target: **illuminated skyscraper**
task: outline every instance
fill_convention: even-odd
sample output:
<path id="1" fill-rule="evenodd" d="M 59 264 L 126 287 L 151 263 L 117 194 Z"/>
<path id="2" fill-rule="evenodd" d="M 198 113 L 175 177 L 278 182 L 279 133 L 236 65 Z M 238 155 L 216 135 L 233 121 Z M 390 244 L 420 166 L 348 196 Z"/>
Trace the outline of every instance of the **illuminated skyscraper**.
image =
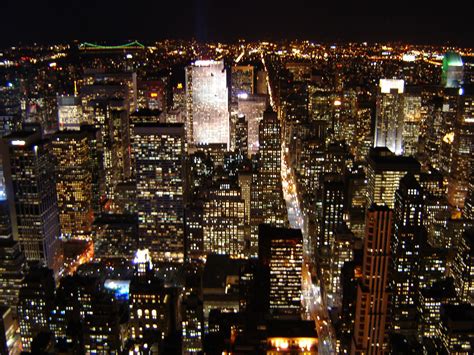
<path id="1" fill-rule="evenodd" d="M 130 141 L 129 116 L 127 103 L 124 99 L 110 98 L 105 98 L 91 100 L 88 104 L 88 108 L 92 111 L 93 123 L 100 133 L 98 149 L 99 147 L 103 172 L 105 179 L 105 185 L 101 193 L 101 197 L 111 201 L 113 199 L 115 191 L 115 185 L 120 181 L 130 176 Z"/>
<path id="2" fill-rule="evenodd" d="M 393 214 L 392 210 L 385 206 L 373 205 L 368 209 L 366 223 L 366 232 L 364 242 L 364 249 L 362 275 L 358 286 L 353 337 L 351 350 L 351 354 L 381 354 L 388 351 L 388 336 L 389 322 L 388 315 L 390 298 L 389 283 L 389 274 L 391 254 L 390 246 L 392 233 L 392 224 Z"/>
<path id="3" fill-rule="evenodd" d="M 291 316 L 300 317 L 301 305 L 303 249 L 303 243 L 301 231 L 294 229 L 277 228 L 262 224 L 259 227 L 259 233 L 258 260 L 262 274 L 262 284 L 261 284 L 263 294 L 261 296 L 264 300 L 264 307 L 275 317 L 281 316 L 286 317 Z"/>
<path id="4" fill-rule="evenodd" d="M 243 66 L 235 65 L 237 66 L 232 66 L 231 71 L 232 96 L 234 98 L 241 96 L 254 94 L 254 66 Z"/>
<path id="5" fill-rule="evenodd" d="M 402 142 L 403 154 L 408 156 L 411 155 L 413 156 L 418 153 L 418 145 L 421 129 L 421 118 L 422 100 L 421 95 L 413 90 L 407 90 L 404 95 L 403 104 L 403 125 Z"/>
<path id="6" fill-rule="evenodd" d="M 259 147 L 260 159 L 259 176 L 262 186 L 262 197 L 264 214 L 268 215 L 264 219 L 264 223 L 281 223 L 283 206 L 282 199 L 281 170 L 281 156 L 282 144 L 281 129 L 277 114 L 269 108 L 265 112 L 259 128 L 259 140 L 261 143 Z"/>
<path id="7" fill-rule="evenodd" d="M 7 194 L 10 205 L 10 211 L 12 218 L 12 227 L 14 239 L 18 240 L 28 261 L 43 261 L 57 275 L 60 263 L 59 244 L 60 227 L 53 159 L 51 152 L 51 141 L 43 140 L 40 132 L 19 131 L 3 138 L 4 152 L 6 159 L 4 163 L 7 186 Z"/>
<path id="8" fill-rule="evenodd" d="M 280 122 L 275 112 L 268 108 L 264 114 L 264 118 L 260 121 L 259 130 L 259 140 L 261 144 L 259 147 L 260 154 L 256 171 L 254 171 L 251 192 L 251 245 L 252 251 L 256 256 L 257 246 L 258 224 L 265 223 L 282 227 L 286 225 L 286 214 L 283 196 L 281 178 L 281 156 L 282 142 Z"/>
<path id="9" fill-rule="evenodd" d="M 368 157 L 367 178 L 368 183 L 367 192 L 368 201 L 367 205 L 369 206 L 374 203 L 380 205 L 386 204 L 389 208 L 394 208 L 395 192 L 398 188 L 400 179 L 408 172 L 417 175 L 420 171 L 420 164 L 416 159 L 409 157 L 397 156 L 386 148 L 373 148 L 370 152 Z"/>
<path id="10" fill-rule="evenodd" d="M 451 165 L 448 188 L 448 198 L 450 203 L 456 206 L 463 207 L 468 193 L 469 181 L 474 170 L 474 88 L 470 87 L 461 91 L 462 95 L 459 95 L 459 99 L 458 110 L 454 125 L 452 145 L 452 154 Z"/>
<path id="11" fill-rule="evenodd" d="M 437 334 L 441 341 L 444 347 L 443 352 L 450 354 L 471 354 L 474 350 L 472 340 L 474 333 L 472 325 L 474 324 L 474 306 L 471 304 L 461 304 L 457 305 L 449 304 L 442 304 L 440 313 L 441 315 L 439 325 L 437 329 Z"/>
<path id="12" fill-rule="evenodd" d="M 10 215 L 7 200 L 3 201 L 0 201 L 0 305 L 6 306 L 11 308 L 14 315 L 16 316 L 16 312 L 18 301 L 20 287 L 26 272 L 26 262 L 24 254 L 20 251 L 20 245 L 17 241 L 13 240 L 11 228 Z"/>
<path id="13" fill-rule="evenodd" d="M 230 181 L 223 181 L 218 183 L 217 187 L 210 189 L 207 200 L 204 204 L 203 217 L 203 227 L 204 249 L 205 254 L 209 254 L 213 253 L 220 254 L 226 254 L 234 258 L 240 258 L 244 256 L 244 249 L 245 243 L 244 239 L 245 225 L 245 203 L 241 196 L 241 189 L 237 186 L 231 186 Z"/>
<path id="14" fill-rule="evenodd" d="M 29 271 L 21 286 L 19 297 L 18 312 L 20 327 L 21 341 L 23 349 L 27 351 L 31 349 L 31 343 L 36 335 L 42 331 L 49 331 L 49 321 L 50 313 L 53 307 L 55 285 L 52 270 L 45 268 L 35 267 Z"/>
<path id="15" fill-rule="evenodd" d="M 422 248 L 426 245 L 426 230 L 423 226 L 423 203 L 424 197 L 422 188 L 416 179 L 412 174 L 408 174 L 400 180 L 399 189 L 395 193 L 394 224 L 395 228 L 394 235 L 392 239 L 393 279 L 392 317 L 393 327 L 393 331 L 409 336 L 415 336 L 417 331 L 417 314 L 416 303 L 419 287 L 420 261 L 421 257 L 420 253 Z"/>
<path id="16" fill-rule="evenodd" d="M 386 147 L 397 155 L 403 154 L 403 104 L 404 82 L 403 80 L 386 79 L 381 79 L 379 85 L 379 92 L 377 98 L 376 127 L 374 147 Z"/>
<path id="17" fill-rule="evenodd" d="M 124 341 L 121 320 L 121 310 L 119 305 L 112 295 L 95 291 L 91 296 L 88 309 L 84 316 L 83 325 L 83 333 L 84 353 L 89 354 L 106 354 L 117 355 L 122 353 Z"/>
<path id="18" fill-rule="evenodd" d="M 248 153 L 248 123 L 245 116 L 239 115 L 235 123 L 235 127 L 233 141 L 234 150 L 240 154 L 244 157 L 247 157 Z"/>
<path id="19" fill-rule="evenodd" d="M 242 95 L 238 97 L 238 113 L 244 115 L 247 121 L 248 127 L 248 143 L 249 155 L 256 154 L 259 148 L 259 124 L 268 105 L 268 95 Z"/>
<path id="20" fill-rule="evenodd" d="M 145 351 L 149 347 L 155 342 L 159 342 L 172 331 L 173 322 L 172 315 L 172 309 L 173 297 L 170 289 L 165 288 L 163 282 L 152 275 L 146 275 L 142 276 L 134 276 L 130 284 L 130 301 L 129 305 L 130 315 L 130 325 L 131 337 L 137 345 L 138 343 L 141 351 Z"/>
<path id="21" fill-rule="evenodd" d="M 332 291 L 330 270 L 334 261 L 332 253 L 334 251 L 336 230 L 343 222 L 344 200 L 344 183 L 337 177 L 326 175 L 323 183 L 322 212 L 321 217 L 319 222 L 320 226 L 320 232 L 316 244 L 316 251 L 323 279 L 327 289 Z"/>
<path id="22" fill-rule="evenodd" d="M 444 87 L 449 88 L 458 88 L 462 86 L 464 73 L 463 66 L 463 62 L 461 57 L 458 53 L 452 52 L 447 52 L 443 58 L 442 73 L 442 79 L 441 83 Z"/>
<path id="23" fill-rule="evenodd" d="M 56 181 L 56 185 L 61 233 L 64 235 L 75 238 L 90 238 L 93 218 L 92 197 L 92 164 L 90 159 L 89 146 L 89 141 L 87 133 L 83 131 L 64 131 L 54 135 L 52 139 L 52 151 L 55 159 Z"/>
<path id="24" fill-rule="evenodd" d="M 454 277 L 455 288 L 458 295 L 462 302 L 474 304 L 474 229 L 469 229 L 464 232 L 453 263 L 453 268 L 452 272 Z"/>
<path id="25" fill-rule="evenodd" d="M 148 248 L 154 258 L 182 261 L 184 257 L 184 193 L 185 189 L 184 172 L 184 163 L 186 147 L 184 128 L 183 124 L 136 124 L 133 130 L 133 151 L 136 167 L 137 193 L 137 205 L 139 220 L 139 247 Z"/>
<path id="26" fill-rule="evenodd" d="M 229 99 L 227 71 L 223 61 L 199 60 L 186 68 L 186 107 L 187 113 L 186 130 L 187 142 L 196 144 L 209 143 L 221 143 L 229 145 L 230 141 Z"/>
<path id="27" fill-rule="evenodd" d="M 57 100 L 58 102 L 58 112 L 59 130 L 79 130 L 81 124 L 85 120 L 83 114 L 81 102 L 80 98 L 76 96 L 58 96 Z"/>

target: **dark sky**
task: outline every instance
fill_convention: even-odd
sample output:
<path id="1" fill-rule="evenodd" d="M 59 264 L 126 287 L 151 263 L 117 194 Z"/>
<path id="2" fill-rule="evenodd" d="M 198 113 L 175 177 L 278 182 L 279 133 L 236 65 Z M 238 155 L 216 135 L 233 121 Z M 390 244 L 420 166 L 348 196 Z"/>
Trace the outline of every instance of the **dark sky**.
<path id="1" fill-rule="evenodd" d="M 407 1 L 385 0 L 374 1 L 354 0 L 348 1 L 326 0 L 305 1 L 301 0 L 269 1 L 265 0 L 239 1 L 191 0 L 187 1 L 163 0 L 0 0 L 1 25 L 0 30 L 0 45 L 8 45 L 23 41 L 30 42 L 34 41 L 47 42 L 76 39 L 93 41 L 102 40 L 182 38 L 186 39 L 194 37 L 203 40 L 233 40 L 237 38 L 278 40 L 298 38 L 319 41 L 408 41 L 413 43 L 454 44 L 474 47 L 474 0 L 444 0 L 442 4 L 417 0 Z"/>

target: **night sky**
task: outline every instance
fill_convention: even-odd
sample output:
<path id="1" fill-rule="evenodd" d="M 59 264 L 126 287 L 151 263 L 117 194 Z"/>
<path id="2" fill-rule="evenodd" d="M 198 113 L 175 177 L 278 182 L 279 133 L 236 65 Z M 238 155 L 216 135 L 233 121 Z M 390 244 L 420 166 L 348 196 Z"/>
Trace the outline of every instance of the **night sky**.
<path id="1" fill-rule="evenodd" d="M 192 0 L 188 1 L 166 0 L 60 0 L 0 0 L 0 7 L 2 22 L 0 38 L 0 45 L 11 45 L 19 41 L 30 42 L 37 41 L 47 43 L 62 40 L 86 40 L 90 41 L 132 39 L 150 40 L 168 38 L 232 41 L 239 38 L 276 40 L 297 38 L 328 42 L 347 41 L 404 41 L 423 44 L 450 44 L 474 47 L 474 1 L 459 0 L 445 1 L 440 5 L 435 2 L 383 0 L 377 2 L 371 1 L 355 0 L 346 5 L 343 1 L 325 0 L 304 1 L 300 0 L 270 1 L 265 0 L 239 1 Z"/>

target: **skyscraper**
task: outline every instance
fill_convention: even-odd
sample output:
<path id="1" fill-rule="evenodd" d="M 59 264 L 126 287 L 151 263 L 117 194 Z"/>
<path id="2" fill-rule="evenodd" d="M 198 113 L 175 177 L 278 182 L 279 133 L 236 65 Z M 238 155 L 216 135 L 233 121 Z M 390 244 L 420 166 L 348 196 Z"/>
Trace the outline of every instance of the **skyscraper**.
<path id="1" fill-rule="evenodd" d="M 18 312 L 20 324 L 20 332 L 23 349 L 27 351 L 31 349 L 31 343 L 36 335 L 41 332 L 49 330 L 49 317 L 53 306 L 55 285 L 52 270 L 46 268 L 34 267 L 27 275 L 24 280 L 21 287 L 19 297 Z"/>
<path id="2" fill-rule="evenodd" d="M 265 223 L 277 226 L 286 226 L 286 212 L 284 209 L 284 204 L 281 179 L 281 152 L 282 146 L 281 127 L 276 113 L 269 107 L 264 114 L 264 118 L 260 121 L 259 130 L 259 140 L 261 143 L 259 150 L 260 155 L 254 172 L 251 190 L 251 252 L 256 255 L 258 238 L 258 224 Z"/>
<path id="3" fill-rule="evenodd" d="M 302 278 L 303 248 L 303 244 L 302 235 L 300 230 L 273 227 L 263 224 L 259 226 L 259 235 L 258 260 L 262 274 L 262 289 L 265 309 L 269 311 L 275 317 L 300 317 L 301 307 Z"/>
<path id="4" fill-rule="evenodd" d="M 362 276 L 358 284 L 357 299 L 355 315 L 355 322 L 351 350 L 351 354 L 369 353 L 374 354 L 381 354 L 388 351 L 388 311 L 390 299 L 389 282 L 389 273 L 391 253 L 390 245 L 392 232 L 393 211 L 386 206 L 373 205 L 367 210 L 366 228 L 362 272 Z"/>
<path id="5" fill-rule="evenodd" d="M 13 238 L 18 240 L 28 261 L 42 261 L 57 274 L 60 266 L 59 243 L 60 228 L 53 160 L 51 153 L 51 142 L 43 139 L 40 132 L 18 131 L 3 138 L 4 155 L 8 161 L 4 162 L 8 197 L 12 219 Z"/>
<path id="6" fill-rule="evenodd" d="M 11 308 L 14 315 L 16 316 L 16 312 L 18 301 L 20 287 L 26 272 L 26 262 L 24 254 L 21 251 L 19 243 L 13 239 L 12 234 L 8 201 L 0 201 L 0 305 L 6 306 Z"/>
<path id="7" fill-rule="evenodd" d="M 404 95 L 403 106 L 403 123 L 402 142 L 403 154 L 408 156 L 410 155 L 415 156 L 418 152 L 418 144 L 420 136 L 422 119 L 421 115 L 422 103 L 422 98 L 419 92 L 407 89 Z"/>
<path id="8" fill-rule="evenodd" d="M 80 98 L 76 96 L 58 96 L 57 100 L 58 102 L 58 112 L 59 130 L 79 130 L 82 122 L 83 124 L 84 119 L 81 102 Z"/>
<path id="9" fill-rule="evenodd" d="M 453 264 L 453 272 L 455 288 L 459 298 L 462 302 L 474 304 L 474 229 L 468 229 L 463 234 Z"/>
<path id="10" fill-rule="evenodd" d="M 442 69 L 442 77 L 441 84 L 446 88 L 458 88 L 462 86 L 464 73 L 463 66 L 463 62 L 461 57 L 458 53 L 452 52 L 447 52 L 443 58 Z"/>
<path id="11" fill-rule="evenodd" d="M 398 156 L 403 153 L 402 137 L 403 135 L 403 106 L 404 80 L 387 79 L 381 79 L 379 83 L 379 92 L 377 98 L 376 125 L 375 136 L 375 147 L 386 147 Z"/>
<path id="12" fill-rule="evenodd" d="M 133 130 L 133 151 L 136 167 L 137 193 L 137 205 L 139 220 L 139 248 L 148 248 L 154 258 L 169 260 L 182 261 L 184 257 L 184 193 L 185 189 L 184 170 L 184 163 L 186 147 L 184 128 L 183 124 L 136 124 Z"/>
<path id="13" fill-rule="evenodd" d="M 420 171 L 420 163 L 412 157 L 397 156 L 386 148 L 375 148 L 371 149 L 368 159 L 367 176 L 367 198 L 368 196 L 367 207 L 374 203 L 380 205 L 386 204 L 389 208 L 394 208 L 395 192 L 398 188 L 400 179 L 408 172 L 417 175 Z"/>
<path id="14" fill-rule="evenodd" d="M 215 253 L 220 254 L 226 254 L 234 258 L 240 258 L 244 256 L 244 249 L 245 243 L 244 239 L 245 225 L 245 203 L 241 195 L 241 189 L 237 186 L 231 186 L 230 181 L 220 181 L 215 188 L 211 188 L 208 195 L 208 198 L 204 204 L 203 215 L 203 228 L 204 252 L 207 254 Z"/>
<path id="15" fill-rule="evenodd" d="M 231 73 L 232 95 L 233 99 L 241 96 L 250 95 L 254 94 L 254 67 L 245 65 L 240 66 L 236 65 L 231 67 Z"/>
<path id="16" fill-rule="evenodd" d="M 196 144 L 209 143 L 221 143 L 229 145 L 230 139 L 229 106 L 229 94 L 227 72 L 223 61 L 203 60 L 198 60 L 186 68 L 186 112 L 187 110 L 186 132 L 187 142 Z"/>
<path id="17" fill-rule="evenodd" d="M 453 132 L 454 136 L 452 142 L 452 152 L 451 165 L 448 188 L 448 198 L 451 204 L 461 207 L 464 207 L 465 200 L 468 194 L 469 182 L 471 175 L 474 170 L 474 88 L 468 87 L 459 92 L 463 93 L 459 96 L 458 111 L 454 123 Z"/>
<path id="18" fill-rule="evenodd" d="M 88 134 L 84 131 L 63 131 L 55 134 L 52 139 L 52 152 L 55 159 L 56 185 L 61 233 L 68 237 L 87 239 L 91 237 L 92 224 L 93 220 L 92 193 L 92 163 L 90 159 Z"/>
<path id="19" fill-rule="evenodd" d="M 400 180 L 400 184 L 395 196 L 394 219 L 395 232 L 392 239 L 393 271 L 393 289 L 392 312 L 393 330 L 408 336 L 415 336 L 417 331 L 417 314 L 416 301 L 418 297 L 421 250 L 427 243 L 427 237 L 426 230 L 423 226 L 423 203 L 424 197 L 422 188 L 416 179 L 412 174 L 408 174 Z"/>

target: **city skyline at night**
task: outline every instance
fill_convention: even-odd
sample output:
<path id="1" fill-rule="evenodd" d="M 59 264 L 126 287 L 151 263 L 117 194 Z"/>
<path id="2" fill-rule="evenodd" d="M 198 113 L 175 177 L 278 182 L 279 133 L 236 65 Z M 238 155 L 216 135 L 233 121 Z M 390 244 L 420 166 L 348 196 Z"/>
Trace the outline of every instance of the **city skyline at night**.
<path id="1" fill-rule="evenodd" d="M 439 15 L 430 7 L 412 3 L 401 16 L 402 3 L 386 9 L 376 4 L 318 4 L 297 0 L 284 6 L 267 2 L 218 3 L 212 0 L 195 0 L 185 4 L 156 2 L 143 4 L 80 1 L 69 6 L 55 0 L 46 4 L 28 3 L 17 27 L 12 27 L 19 4 L 7 1 L 4 27 L 18 29 L 0 40 L 0 354 L 413 354 L 470 354 L 474 352 L 474 49 L 469 14 L 473 4 L 461 1 L 456 4 L 457 16 Z"/>

